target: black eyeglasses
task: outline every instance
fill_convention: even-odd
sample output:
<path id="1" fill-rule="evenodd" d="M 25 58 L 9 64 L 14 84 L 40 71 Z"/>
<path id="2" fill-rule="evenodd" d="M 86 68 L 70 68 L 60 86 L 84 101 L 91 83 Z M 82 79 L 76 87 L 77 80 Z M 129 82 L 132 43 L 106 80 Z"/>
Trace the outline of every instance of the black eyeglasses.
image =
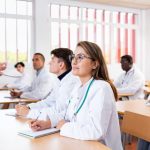
<path id="1" fill-rule="evenodd" d="M 86 56 L 83 54 L 79 54 L 75 56 L 75 54 L 69 56 L 70 61 L 73 61 L 74 60 L 78 63 L 82 61 L 82 60 L 86 58 L 87 59 L 89 59 L 94 60 L 94 59 L 88 56 Z"/>

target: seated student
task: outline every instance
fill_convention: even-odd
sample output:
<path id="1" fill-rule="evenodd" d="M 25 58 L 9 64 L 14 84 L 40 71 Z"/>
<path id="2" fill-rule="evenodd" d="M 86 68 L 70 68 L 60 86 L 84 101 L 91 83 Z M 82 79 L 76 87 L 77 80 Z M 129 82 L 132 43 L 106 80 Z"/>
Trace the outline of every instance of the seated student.
<path id="1" fill-rule="evenodd" d="M 12 97 L 14 97 L 27 98 L 40 100 L 46 98 L 48 96 L 52 89 L 53 85 L 53 81 L 51 77 L 49 72 L 44 69 L 44 65 L 45 59 L 43 55 L 44 54 L 39 53 L 35 53 L 33 57 L 33 66 L 36 71 L 36 76 L 31 84 L 32 85 L 23 89 L 19 92 L 17 91 L 13 91 L 10 93 Z"/>
<path id="2" fill-rule="evenodd" d="M 68 100 L 68 104 L 66 108 L 61 112 L 57 112 L 61 117 L 55 117 L 51 111 L 51 109 L 47 110 L 44 109 L 41 114 L 41 118 L 45 116 L 47 120 L 40 120 L 30 120 L 29 124 L 32 129 L 36 131 L 57 126 L 60 130 L 60 135 L 61 135 L 77 139 L 86 140 L 98 140 L 114 150 L 122 150 L 122 146 L 121 141 L 119 125 L 115 104 L 115 99 L 117 99 L 117 93 L 115 88 L 111 82 L 109 78 L 107 69 L 102 53 L 101 49 L 95 44 L 87 41 L 83 41 L 78 43 L 74 55 L 72 55 L 72 70 L 73 74 L 79 77 L 81 82 L 78 82 L 72 91 L 70 98 Z"/>
<path id="3" fill-rule="evenodd" d="M 49 96 L 45 99 L 36 103 L 32 103 L 27 105 L 28 106 L 22 105 L 16 105 L 16 110 L 18 115 L 27 116 L 25 115 L 32 116 L 30 115 L 34 116 L 36 114 L 34 113 L 39 113 L 39 112 L 42 108 L 49 107 L 53 107 L 55 101 L 56 101 L 56 105 L 57 103 L 62 106 L 60 107 L 65 107 L 62 105 L 66 105 L 65 100 L 67 100 L 76 82 L 78 82 L 78 79 L 74 76 L 72 75 L 71 70 L 71 62 L 69 58 L 73 53 L 70 49 L 64 48 L 58 48 L 51 51 L 51 59 L 49 65 L 50 63 L 50 72 L 56 74 L 59 80 L 59 88 L 55 88 Z M 54 112 L 55 110 L 55 105 L 54 107 Z"/>
<path id="4" fill-rule="evenodd" d="M 114 81 L 114 85 L 116 86 L 118 93 L 129 93 L 133 94 L 133 96 L 129 96 L 129 99 L 140 99 L 144 98 L 144 85 L 145 83 L 144 76 L 137 68 L 133 66 L 133 60 L 131 56 L 129 55 L 125 55 L 121 57 L 121 66 L 123 70 L 124 71 L 126 71 L 118 77 L 119 78 Z M 127 100 L 127 98 L 123 97 L 122 100 Z"/>
<path id="5" fill-rule="evenodd" d="M 30 79 L 31 81 L 30 77 L 31 78 L 27 72 L 25 72 L 25 64 L 22 62 L 17 62 L 14 67 L 16 68 L 16 70 L 22 74 L 22 76 L 18 78 L 13 82 L 15 83 L 10 84 L 6 84 L 5 87 L 18 89 L 22 89 L 30 85 Z"/>

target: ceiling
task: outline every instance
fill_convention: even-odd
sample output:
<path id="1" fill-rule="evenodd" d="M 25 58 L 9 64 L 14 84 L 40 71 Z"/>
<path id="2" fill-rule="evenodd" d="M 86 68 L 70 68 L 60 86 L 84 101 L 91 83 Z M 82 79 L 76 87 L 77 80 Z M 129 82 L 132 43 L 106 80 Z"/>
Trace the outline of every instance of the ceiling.
<path id="1" fill-rule="evenodd" d="M 97 3 L 110 5 L 119 6 L 134 8 L 143 9 L 150 9 L 150 0 L 81 0 L 79 1 L 86 2 Z"/>

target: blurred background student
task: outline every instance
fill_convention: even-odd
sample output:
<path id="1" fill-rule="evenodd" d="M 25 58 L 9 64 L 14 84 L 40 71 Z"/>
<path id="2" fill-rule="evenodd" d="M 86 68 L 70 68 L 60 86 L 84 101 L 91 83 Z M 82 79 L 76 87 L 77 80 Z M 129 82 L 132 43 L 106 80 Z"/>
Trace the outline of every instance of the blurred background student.
<path id="1" fill-rule="evenodd" d="M 16 69 L 21 75 L 21 76 L 16 78 L 16 79 L 13 83 L 9 84 L 6 84 L 5 87 L 11 88 L 20 89 L 20 90 L 28 86 L 30 86 L 31 82 L 31 77 L 28 72 L 25 71 L 25 64 L 22 62 L 17 62 L 14 66 Z"/>
<path id="2" fill-rule="evenodd" d="M 132 56 L 128 55 L 125 55 L 121 57 L 121 61 L 120 61 L 122 69 L 124 72 L 114 81 L 114 85 L 116 86 L 118 93 L 122 94 L 127 93 L 131 93 L 132 95 L 133 96 L 128 96 L 130 100 L 131 98 L 132 100 L 137 99 L 143 99 L 144 97 L 144 87 L 145 81 L 143 73 L 139 71 L 139 69 L 133 65 L 133 60 Z M 123 97 L 122 100 L 129 100 L 125 97 Z"/>

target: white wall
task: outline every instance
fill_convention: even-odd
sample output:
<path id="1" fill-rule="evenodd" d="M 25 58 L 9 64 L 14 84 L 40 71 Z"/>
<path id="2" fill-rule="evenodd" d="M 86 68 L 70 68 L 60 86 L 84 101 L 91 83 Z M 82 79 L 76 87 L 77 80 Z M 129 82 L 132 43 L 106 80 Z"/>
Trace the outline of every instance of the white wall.
<path id="1" fill-rule="evenodd" d="M 150 68 L 149 70 L 150 66 L 150 9 L 148 10 L 142 11 L 142 23 L 141 21 L 142 28 L 141 43 L 142 41 L 141 53 L 143 54 L 139 55 L 139 63 L 142 63 L 143 65 L 143 71 L 145 75 L 146 80 L 150 80 Z"/>
<path id="2" fill-rule="evenodd" d="M 47 62 L 49 60 L 50 52 L 50 31 L 49 18 L 50 14 L 49 16 L 50 11 L 49 13 L 49 8 L 48 3 L 49 5 L 49 0 L 35 0 L 35 48 L 36 52 L 40 52 L 43 53 L 46 58 Z"/>

